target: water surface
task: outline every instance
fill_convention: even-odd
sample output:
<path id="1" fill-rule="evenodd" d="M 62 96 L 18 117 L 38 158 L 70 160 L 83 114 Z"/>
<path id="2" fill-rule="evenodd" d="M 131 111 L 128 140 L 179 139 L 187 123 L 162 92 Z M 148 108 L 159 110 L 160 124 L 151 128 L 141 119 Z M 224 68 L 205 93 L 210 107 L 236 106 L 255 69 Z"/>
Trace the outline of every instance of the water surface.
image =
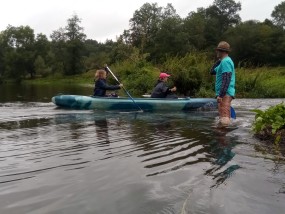
<path id="1" fill-rule="evenodd" d="M 252 136 L 250 129 L 254 116 L 250 110 L 254 108 L 264 109 L 285 100 L 279 99 L 237 99 L 232 102 L 238 116 L 233 128 L 225 129 L 215 129 L 216 112 L 133 113 L 105 112 L 58 109 L 50 100 L 53 93 L 88 94 L 90 89 L 37 87 L 13 91 L 2 85 L 1 92 L 0 117 L 0 213 L 66 213 L 70 214 L 84 213 L 125 214 L 156 213 L 208 213 L 212 214 L 235 213 L 283 214 L 285 209 L 285 165 L 283 160 L 256 149 L 260 142 Z"/>

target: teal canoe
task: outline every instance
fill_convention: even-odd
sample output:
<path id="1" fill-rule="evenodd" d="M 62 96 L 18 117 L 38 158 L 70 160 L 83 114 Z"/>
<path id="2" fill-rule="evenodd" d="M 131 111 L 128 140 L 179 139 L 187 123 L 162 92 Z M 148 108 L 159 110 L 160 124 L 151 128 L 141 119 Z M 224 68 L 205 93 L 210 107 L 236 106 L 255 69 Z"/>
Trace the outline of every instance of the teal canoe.
<path id="1" fill-rule="evenodd" d="M 131 111 L 135 110 L 152 111 L 188 111 L 200 109 L 204 110 L 212 110 L 217 109 L 217 104 L 216 99 L 210 98 L 181 98 L 177 99 L 153 98 L 134 98 L 133 100 L 127 97 L 121 97 L 117 98 L 113 97 L 98 97 L 75 95 L 58 95 L 53 97 L 52 98 L 52 102 L 59 107 L 75 109 L 85 109 L 104 110 L 111 111 L 109 110 Z"/>

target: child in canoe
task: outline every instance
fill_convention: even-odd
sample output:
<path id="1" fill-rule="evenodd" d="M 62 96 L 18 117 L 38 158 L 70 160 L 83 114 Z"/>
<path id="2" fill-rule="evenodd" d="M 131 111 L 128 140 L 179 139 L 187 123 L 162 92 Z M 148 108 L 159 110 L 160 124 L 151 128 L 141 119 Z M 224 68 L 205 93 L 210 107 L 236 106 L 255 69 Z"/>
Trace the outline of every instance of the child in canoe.
<path id="1" fill-rule="evenodd" d="M 98 96 L 102 97 L 107 96 L 106 93 L 107 90 L 117 90 L 122 88 L 123 86 L 123 84 L 115 85 L 108 85 L 106 81 L 106 78 L 107 74 L 105 70 L 101 69 L 99 70 L 97 70 L 95 74 L 95 80 L 94 95 L 92 96 Z"/>

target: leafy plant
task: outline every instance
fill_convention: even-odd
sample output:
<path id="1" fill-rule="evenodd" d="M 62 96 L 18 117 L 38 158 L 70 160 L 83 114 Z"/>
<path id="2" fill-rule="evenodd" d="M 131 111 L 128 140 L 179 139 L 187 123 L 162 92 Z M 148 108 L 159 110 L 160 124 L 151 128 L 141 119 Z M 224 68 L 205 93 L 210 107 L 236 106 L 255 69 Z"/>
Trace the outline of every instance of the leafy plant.
<path id="1" fill-rule="evenodd" d="M 271 132 L 272 135 L 275 135 L 277 131 L 278 131 L 285 128 L 285 106 L 283 102 L 274 106 L 268 108 L 268 109 L 264 111 L 257 109 L 251 110 L 256 113 L 255 118 L 255 120 L 252 127 L 253 131 L 257 134 L 259 134 L 263 132 Z"/>

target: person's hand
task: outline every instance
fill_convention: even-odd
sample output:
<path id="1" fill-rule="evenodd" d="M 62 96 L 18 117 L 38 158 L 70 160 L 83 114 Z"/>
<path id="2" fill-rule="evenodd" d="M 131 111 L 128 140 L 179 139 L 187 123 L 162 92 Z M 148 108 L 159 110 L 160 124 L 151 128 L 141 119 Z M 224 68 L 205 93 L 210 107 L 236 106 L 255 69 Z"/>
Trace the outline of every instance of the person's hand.
<path id="1" fill-rule="evenodd" d="M 172 89 L 170 89 L 171 92 L 175 92 L 177 89 L 175 85 Z"/>
<path id="2" fill-rule="evenodd" d="M 222 97 L 217 96 L 219 97 L 217 97 L 217 102 L 220 103 L 222 102 Z"/>
<path id="3" fill-rule="evenodd" d="M 119 84 L 119 87 L 122 88 L 123 86 L 123 84 Z"/>
<path id="4" fill-rule="evenodd" d="M 216 61 L 215 63 L 210 70 L 210 74 L 213 75 L 217 74 L 216 73 L 215 68 L 217 67 L 217 65 L 218 67 L 221 62 L 221 60 Z"/>

